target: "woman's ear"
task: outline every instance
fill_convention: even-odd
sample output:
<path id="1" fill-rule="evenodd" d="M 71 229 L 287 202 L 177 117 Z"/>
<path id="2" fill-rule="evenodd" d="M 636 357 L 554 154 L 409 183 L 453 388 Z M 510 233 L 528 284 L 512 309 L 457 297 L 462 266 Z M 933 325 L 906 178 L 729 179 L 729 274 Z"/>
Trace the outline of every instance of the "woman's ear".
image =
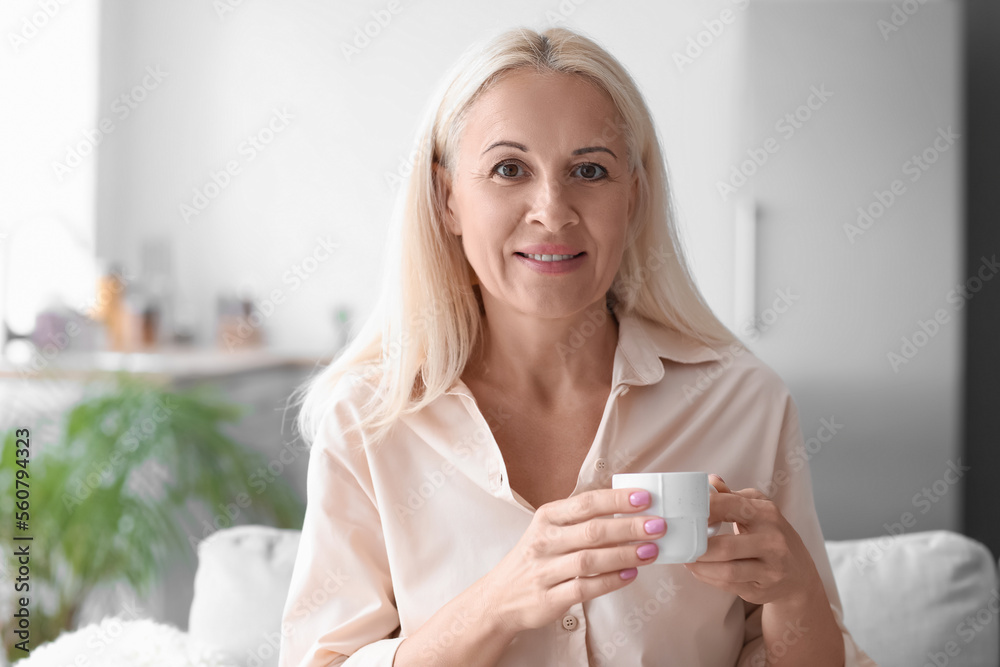
<path id="1" fill-rule="evenodd" d="M 451 179 L 447 169 L 443 167 L 435 161 L 432 165 L 433 171 L 433 177 L 435 185 L 436 195 L 440 204 L 440 210 L 443 220 L 445 226 L 448 231 L 457 236 L 461 236 L 461 229 L 454 216 L 451 206 Z"/>

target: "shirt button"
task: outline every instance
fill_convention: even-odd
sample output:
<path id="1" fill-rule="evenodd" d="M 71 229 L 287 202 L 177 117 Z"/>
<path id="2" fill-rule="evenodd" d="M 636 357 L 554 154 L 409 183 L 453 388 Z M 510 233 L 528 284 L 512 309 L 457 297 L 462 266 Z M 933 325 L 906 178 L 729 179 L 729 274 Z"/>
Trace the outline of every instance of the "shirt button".
<path id="1" fill-rule="evenodd" d="M 604 471 L 607 467 L 606 459 L 600 458 L 595 461 L 595 469 L 599 471 Z"/>
<path id="2" fill-rule="evenodd" d="M 563 628 L 569 631 L 573 631 L 577 628 L 578 622 L 575 616 L 571 615 L 566 615 L 562 620 L 562 624 Z"/>

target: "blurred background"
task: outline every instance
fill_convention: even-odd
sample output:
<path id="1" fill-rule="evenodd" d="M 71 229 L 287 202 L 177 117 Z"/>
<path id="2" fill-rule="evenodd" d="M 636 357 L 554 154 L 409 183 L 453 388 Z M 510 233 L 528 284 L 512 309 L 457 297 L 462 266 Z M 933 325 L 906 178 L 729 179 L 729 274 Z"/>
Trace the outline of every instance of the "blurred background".
<path id="1" fill-rule="evenodd" d="M 305 495 L 306 453 L 292 428 L 291 390 L 344 347 L 377 297 L 389 214 L 411 168 L 417 120 L 438 80 L 470 43 L 510 27 L 566 25 L 595 38 L 630 69 L 654 115 L 667 160 L 684 242 L 700 286 L 718 316 L 783 377 L 798 404 L 824 535 L 836 540 L 886 535 L 908 514 L 907 531 L 947 529 L 975 537 L 1000 554 L 990 479 L 1000 470 L 994 425 L 997 408 L 1000 226 L 997 222 L 998 9 L 994 1 L 679 0 L 668 3 L 561 0 L 472 5 L 454 0 L 141 0 L 9 0 L 0 9 L 0 91 L 0 316 L 3 348 L 0 427 L 30 429 L 32 458 L 55 485 L 42 496 L 63 509 L 51 535 L 64 537 L 73 521 L 96 522 L 76 500 L 134 483 L 140 461 L 118 465 L 113 444 L 128 436 L 156 465 L 173 501 L 163 517 L 184 511 L 188 521 L 178 535 L 188 558 L 164 556 L 160 568 L 135 567 L 131 584 L 152 583 L 139 602 L 152 616 L 186 628 L 197 540 L 226 525 L 258 522 L 297 528 Z M 148 542 L 134 527 L 154 506 L 147 493 L 131 515 L 110 501 L 100 516 L 129 549 Z M 99 617 L 118 566 L 110 563 L 92 588 L 58 613 Z M 180 483 L 224 454 L 240 464 L 209 471 L 218 485 Z M 47 447 L 76 466 L 58 475 L 42 454 Z M 33 517 L 59 513 L 33 496 Z"/>

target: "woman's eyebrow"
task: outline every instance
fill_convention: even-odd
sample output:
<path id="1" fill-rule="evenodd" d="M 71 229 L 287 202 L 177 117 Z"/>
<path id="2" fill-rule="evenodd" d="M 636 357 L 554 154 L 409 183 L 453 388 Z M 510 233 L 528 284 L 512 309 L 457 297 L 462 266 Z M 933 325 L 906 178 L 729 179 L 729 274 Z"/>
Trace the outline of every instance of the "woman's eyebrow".
<path id="1" fill-rule="evenodd" d="M 588 147 L 577 149 L 572 152 L 572 156 L 595 152 L 605 152 L 611 154 L 616 160 L 617 158 L 616 154 L 609 149 L 605 147 L 601 146 L 591 146 L 593 147 Z"/>
<path id="2" fill-rule="evenodd" d="M 618 156 L 608 148 L 601 146 L 591 146 L 574 150 L 571 155 L 579 155 L 596 152 L 605 152 L 611 154 L 616 160 Z M 516 148 L 526 153 L 530 151 L 523 145 L 512 141 L 498 141 L 493 143 L 482 152 L 484 154 L 497 147 L 502 146 L 507 146 Z"/>
<path id="3" fill-rule="evenodd" d="M 494 148 L 501 146 L 507 146 L 516 148 L 524 152 L 528 152 L 528 149 L 524 145 L 510 141 L 502 140 L 493 143 L 489 147 L 484 150 L 482 154 L 484 154 L 488 152 Z"/>

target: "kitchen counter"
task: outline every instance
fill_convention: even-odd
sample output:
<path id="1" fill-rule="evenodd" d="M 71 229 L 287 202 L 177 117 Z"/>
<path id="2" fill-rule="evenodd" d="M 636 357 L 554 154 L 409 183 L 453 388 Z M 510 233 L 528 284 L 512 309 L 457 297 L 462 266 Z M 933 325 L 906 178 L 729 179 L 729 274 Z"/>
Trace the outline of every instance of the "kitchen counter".
<path id="1" fill-rule="evenodd" d="M 259 349 L 232 351 L 210 348 L 178 347 L 132 352 L 96 351 L 92 352 L 72 351 L 62 352 L 50 359 L 38 356 L 33 367 L 15 365 L 7 361 L 0 362 L 0 381 L 11 378 L 27 379 L 37 377 L 68 379 L 82 379 L 107 373 L 125 372 L 143 375 L 155 380 L 175 382 L 194 381 L 282 367 L 298 367 L 304 370 L 328 363 L 329 358 L 288 353 Z"/>

